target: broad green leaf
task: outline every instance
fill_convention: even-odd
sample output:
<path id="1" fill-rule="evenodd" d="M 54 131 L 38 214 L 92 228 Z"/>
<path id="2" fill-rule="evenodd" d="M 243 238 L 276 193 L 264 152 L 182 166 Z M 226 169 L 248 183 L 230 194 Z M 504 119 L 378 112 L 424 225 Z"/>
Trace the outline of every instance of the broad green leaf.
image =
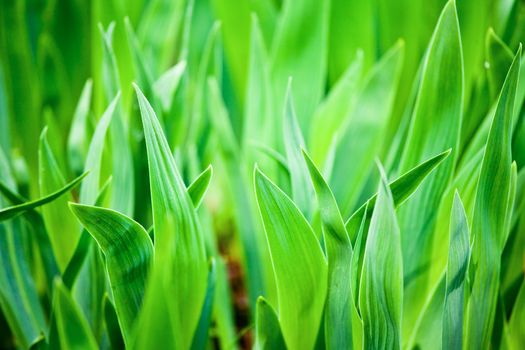
<path id="1" fill-rule="evenodd" d="M 31 210 L 49 203 L 53 201 L 72 189 L 78 185 L 89 173 L 87 170 L 86 172 L 65 185 L 57 190 L 41 198 L 9 207 L 4 208 L 0 210 L 0 221 L 7 220 L 23 213 L 29 210 Z"/>
<path id="2" fill-rule="evenodd" d="M 277 286 L 279 322 L 287 347 L 294 349 L 309 349 L 314 346 L 317 336 L 322 316 L 327 287 L 327 263 L 315 234 L 305 218 L 292 200 L 269 179 L 256 168 L 254 176 L 255 190 L 261 216 L 266 234 L 267 241 L 270 251 Z"/>
<path id="3" fill-rule="evenodd" d="M 355 104 L 360 80 L 363 68 L 363 51 L 357 51 L 354 59 L 350 63 L 341 77 L 331 89 L 328 95 L 317 108 L 314 115 L 309 128 L 310 134 L 309 142 L 312 155 L 312 159 L 319 164 L 323 164 L 328 154 L 331 145 L 331 141 L 336 135 L 339 128 L 344 128 L 349 115 Z"/>
<path id="4" fill-rule="evenodd" d="M 411 330 L 411 326 L 417 319 L 429 290 L 438 281 L 429 281 L 425 272 L 430 264 L 429 259 L 435 221 L 442 194 L 446 189 L 451 179 L 458 152 L 463 106 L 464 88 L 462 48 L 455 1 L 449 1 L 444 7 L 433 34 L 424 59 L 420 84 L 408 135 L 400 164 L 400 172 L 405 172 L 430 156 L 448 148 L 452 148 L 452 156 L 445 161 L 440 168 L 429 176 L 411 200 L 399 210 L 399 221 L 401 232 L 404 268 L 405 297 L 412 302 L 405 304 L 403 332 L 407 335 L 403 340 L 408 340 L 408 334 Z"/>
<path id="5" fill-rule="evenodd" d="M 67 211 L 67 202 L 71 200 L 72 196 L 63 195 L 42 208 L 42 212 L 46 229 L 50 239 L 57 262 L 63 271 L 72 256 L 76 245 L 80 236 L 80 228 L 75 220 Z M 39 185 L 41 195 L 46 195 L 52 193 L 55 189 L 64 185 L 65 181 L 61 171 L 47 140 L 47 128 L 45 128 L 40 136 L 39 157 Z"/>
<path id="6" fill-rule="evenodd" d="M 276 104 L 277 111 L 281 111 L 284 105 L 286 91 L 289 77 L 294 79 L 293 95 L 295 96 L 299 123 L 303 132 L 307 132 L 307 122 L 312 116 L 317 105 L 322 98 L 325 85 L 327 38 L 329 28 L 329 1 L 302 0 L 300 1 L 285 1 L 282 6 L 281 13 L 277 25 L 271 51 L 271 68 L 272 84 L 274 88 L 274 100 Z M 278 124 L 275 132 L 280 133 Z"/>
<path id="7" fill-rule="evenodd" d="M 468 303 L 467 312 L 466 334 L 463 345 L 472 348 L 481 348 L 489 346 L 494 323 L 496 304 L 498 295 L 501 263 L 500 257 L 507 234 L 504 229 L 508 227 L 506 222 L 508 217 L 507 208 L 511 186 L 511 145 L 513 114 L 518 79 L 520 67 L 521 50 L 520 46 L 508 73 L 501 91 L 493 120 L 491 126 L 485 150 L 478 184 L 472 224 L 473 247 L 469 274 L 473 277 L 471 294 Z"/>
<path id="8" fill-rule="evenodd" d="M 328 262 L 328 287 L 324 318 L 326 348 L 332 349 L 353 349 L 352 318 L 353 297 L 351 287 L 354 276 L 352 274 L 352 260 L 353 252 L 352 245 L 334 196 L 328 185 L 305 151 L 303 149 L 303 156 L 307 166 L 313 186 L 315 190 L 321 219 Z"/>
<path id="9" fill-rule="evenodd" d="M 98 349 L 98 345 L 86 319 L 78 306 L 65 287 L 59 279 L 57 279 L 54 286 L 54 292 L 53 311 L 57 326 L 58 337 L 61 349 Z"/>
<path id="10" fill-rule="evenodd" d="M 448 262 L 446 277 L 446 290 L 443 314 L 443 324 L 442 343 L 444 348 L 453 350 L 456 349 L 462 350 L 463 324 L 463 316 L 466 273 L 469 259 L 469 231 L 466 213 L 458 193 L 456 192 L 454 198 L 453 206 L 451 216 Z"/>
<path id="11" fill-rule="evenodd" d="M 91 79 L 88 79 L 84 86 L 74 113 L 72 122 L 68 137 L 67 149 L 68 163 L 74 174 L 80 174 L 83 170 L 89 144 L 87 129 L 88 125 L 88 119 L 90 107 L 93 83 Z"/>
<path id="12" fill-rule="evenodd" d="M 423 162 L 414 168 L 405 173 L 389 184 L 390 188 L 396 208 L 402 204 L 414 193 L 425 178 L 450 155 L 451 151 L 447 150 Z M 377 194 L 375 194 L 353 213 L 351 217 L 346 221 L 345 226 L 351 238 L 352 242 L 355 242 L 358 230 L 362 219 L 366 212 L 366 207 L 372 208 L 375 205 Z M 370 218 L 372 214 L 369 209 L 368 215 Z"/>
<path id="13" fill-rule="evenodd" d="M 291 198 L 308 220 L 312 215 L 312 199 L 314 195 L 310 180 L 308 177 L 308 170 L 305 165 L 301 150 L 306 147 L 296 115 L 292 93 L 292 82 L 290 79 L 286 95 L 283 122 L 283 132 L 284 148 L 286 153 L 287 163 L 290 172 L 291 192 Z"/>
<path id="14" fill-rule="evenodd" d="M 213 172 L 213 167 L 210 165 L 188 186 L 187 191 L 190 197 L 195 208 L 199 208 L 200 205 L 209 187 L 212 178 Z"/>
<path id="15" fill-rule="evenodd" d="M 129 346 L 131 342 L 131 335 L 133 331 L 134 322 L 141 306 L 145 288 L 147 275 L 153 256 L 153 246 L 147 233 L 141 225 L 124 215 L 110 209 L 70 203 L 71 210 L 96 241 L 106 258 L 106 265 L 109 277 L 110 286 L 112 290 L 117 314 L 125 342 Z"/>
<path id="16" fill-rule="evenodd" d="M 262 297 L 259 297 L 257 301 L 256 311 L 255 332 L 255 342 L 254 349 L 259 350 L 284 350 L 286 347 L 280 327 L 278 318 L 270 304 Z"/>
<path id="17" fill-rule="evenodd" d="M 96 201 L 99 187 L 102 157 L 105 141 L 105 137 L 112 118 L 115 111 L 115 108 L 120 99 L 120 95 L 117 95 L 109 105 L 99 121 L 91 140 L 84 167 L 85 170 L 90 170 L 90 174 L 83 183 L 80 189 L 80 202 L 89 205 L 93 205 Z"/>
<path id="18" fill-rule="evenodd" d="M 155 235 L 156 258 L 158 265 L 162 264 L 162 271 L 164 290 L 170 294 L 164 296 L 165 300 L 158 300 L 159 304 L 167 303 L 172 324 L 176 343 L 182 348 L 189 347 L 198 322 L 205 296 L 208 271 L 203 236 L 191 199 L 181 178 L 168 144 L 154 111 L 138 87 L 134 85 L 139 103 L 144 130 L 148 155 L 152 206 Z"/>
<path id="19" fill-rule="evenodd" d="M 365 249 L 360 286 L 359 303 L 363 321 L 364 335 L 364 348 L 378 348 L 401 349 L 401 326 L 403 306 L 403 265 L 399 227 L 397 221 L 392 194 L 389 188 L 383 169 L 379 166 L 381 178 L 377 197 L 372 216 Z"/>
<path id="20" fill-rule="evenodd" d="M 383 142 L 391 111 L 403 60 L 404 44 L 400 41 L 390 50 L 384 56 L 366 77 L 364 84 L 358 95 L 355 108 L 352 112 L 348 124 L 344 130 L 336 147 L 334 162 L 330 180 L 330 184 L 338 201 L 343 215 L 348 215 L 353 210 L 357 199 L 373 166 L 374 157 L 378 156 Z"/>

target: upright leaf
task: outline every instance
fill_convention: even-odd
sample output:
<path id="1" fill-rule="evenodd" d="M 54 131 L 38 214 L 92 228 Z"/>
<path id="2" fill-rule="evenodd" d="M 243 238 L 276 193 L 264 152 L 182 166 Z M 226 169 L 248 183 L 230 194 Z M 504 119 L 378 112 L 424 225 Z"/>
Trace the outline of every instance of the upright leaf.
<path id="1" fill-rule="evenodd" d="M 452 156 L 447 159 L 438 170 L 429 176 L 411 200 L 399 212 L 399 220 L 402 236 L 405 288 L 407 299 L 411 300 L 404 312 L 404 332 L 411 332 L 411 326 L 417 318 L 431 285 L 438 281 L 428 281 L 428 277 L 425 273 L 429 265 L 430 250 L 437 211 L 441 198 L 451 179 L 457 155 L 462 117 L 464 86 L 462 49 L 455 1 L 450 0 L 444 7 L 438 21 L 424 59 L 420 84 L 409 131 L 400 165 L 400 172 L 405 172 L 423 160 L 445 149 L 452 148 Z"/>
<path id="2" fill-rule="evenodd" d="M 334 196 L 321 174 L 304 150 L 303 155 L 310 174 L 311 180 L 316 192 L 319 210 L 322 223 L 324 238 L 328 260 L 328 287 L 324 321 L 326 344 L 327 349 L 353 349 L 352 323 L 352 309 L 354 305 L 351 287 L 354 276 L 352 274 L 352 260 L 353 252 L 352 245 Z"/>
<path id="3" fill-rule="evenodd" d="M 86 159 L 89 143 L 87 131 L 87 124 L 91 100 L 92 88 L 93 83 L 91 79 L 88 79 L 85 84 L 73 116 L 69 133 L 67 147 L 67 156 L 69 165 L 75 174 L 80 174 L 84 167 L 84 163 Z"/>
<path id="4" fill-rule="evenodd" d="M 195 210 L 180 175 L 165 136 L 154 111 L 136 84 L 135 86 L 144 128 L 148 157 L 155 237 L 156 257 L 159 268 L 163 268 L 164 288 L 170 294 L 164 296 L 165 300 L 159 300 L 160 305 L 166 302 L 169 306 L 169 313 L 175 334 L 175 342 L 182 348 L 189 347 L 199 319 L 206 291 L 207 276 L 208 272 L 204 242 Z"/>
<path id="5" fill-rule="evenodd" d="M 458 193 L 456 191 L 454 199 L 451 217 L 448 262 L 446 277 L 446 290 L 443 314 L 443 324 L 442 343 L 444 348 L 449 349 L 462 349 L 463 323 L 464 298 L 465 290 L 465 280 L 469 257 L 469 231 L 466 213 Z"/>
<path id="6" fill-rule="evenodd" d="M 397 221 L 392 194 L 388 185 L 384 171 L 380 165 L 381 180 L 366 243 L 361 277 L 359 301 L 364 330 L 364 348 L 376 348 L 401 349 L 401 325 L 403 306 L 403 265 L 399 227 Z"/>
<path id="7" fill-rule="evenodd" d="M 513 112 L 520 66 L 521 50 L 520 46 L 507 75 L 501 91 L 489 134 L 483 158 L 474 208 L 472 228 L 473 243 L 471 265 L 469 273 L 473 278 L 471 294 L 468 302 L 467 313 L 466 334 L 464 345 L 471 348 L 485 348 L 489 346 L 494 322 L 499 287 L 501 255 L 506 237 L 508 201 L 514 194 L 509 194 L 511 187 L 511 145 Z"/>
<path id="8" fill-rule="evenodd" d="M 280 327 L 278 318 L 270 304 L 261 296 L 257 301 L 256 311 L 255 334 L 255 342 L 254 349 L 259 350 L 284 350 L 286 347 Z"/>
<path id="9" fill-rule="evenodd" d="M 294 349 L 312 349 L 316 340 L 322 316 L 327 287 L 327 263 L 317 239 L 312 229 L 300 211 L 290 198 L 269 179 L 256 168 L 254 176 L 255 190 L 258 204 L 264 227 L 273 265 L 277 288 L 279 322 L 287 347 Z"/>
<path id="10" fill-rule="evenodd" d="M 53 313 L 56 323 L 59 343 L 62 349 L 98 349 L 98 345 L 86 319 L 78 306 L 60 280 L 56 280 L 54 291 L 54 298 Z"/>

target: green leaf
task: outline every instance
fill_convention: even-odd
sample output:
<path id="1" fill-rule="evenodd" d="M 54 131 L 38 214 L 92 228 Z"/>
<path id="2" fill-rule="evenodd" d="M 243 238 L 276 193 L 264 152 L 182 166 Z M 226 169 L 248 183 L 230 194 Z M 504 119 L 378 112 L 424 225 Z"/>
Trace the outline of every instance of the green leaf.
<path id="1" fill-rule="evenodd" d="M 279 322 L 288 348 L 297 349 L 311 349 L 315 344 L 322 316 L 327 286 L 327 264 L 321 248 L 312 229 L 298 208 L 286 194 L 256 168 L 254 175 L 256 197 L 264 227 L 273 265 L 277 287 Z"/>
<path id="2" fill-rule="evenodd" d="M 114 306 L 108 296 L 109 295 L 104 295 L 103 309 L 105 326 L 112 349 L 125 349 L 125 344 L 121 330 L 118 321 L 117 315 Z"/>
<path id="3" fill-rule="evenodd" d="M 424 182 L 414 196 L 399 212 L 399 222 L 402 234 L 405 287 L 405 297 L 412 302 L 407 304 L 403 314 L 405 340 L 409 338 L 407 333 L 418 317 L 429 292 L 437 281 L 429 281 L 427 272 L 430 263 L 433 234 L 439 205 L 443 194 L 450 182 L 458 154 L 464 95 L 464 78 L 461 40 L 455 1 L 450 0 L 443 8 L 430 42 L 423 63 L 420 83 L 410 127 L 400 164 L 400 172 L 405 172 L 430 156 L 445 149 L 452 148 L 452 155 L 433 173 Z"/>
<path id="4" fill-rule="evenodd" d="M 463 329 L 463 316 L 466 273 L 469 259 L 469 230 L 466 213 L 458 193 L 456 191 L 454 199 L 451 216 L 448 262 L 446 277 L 446 290 L 443 314 L 443 324 L 442 343 L 444 348 L 449 349 L 462 349 Z"/>
<path id="5" fill-rule="evenodd" d="M 354 277 L 352 273 L 352 260 L 353 252 L 352 245 L 334 196 L 328 185 L 305 151 L 303 149 L 303 156 L 309 171 L 311 180 L 316 193 L 323 231 L 328 261 L 328 287 L 324 318 L 326 345 L 328 349 L 351 349 L 353 344 L 352 323 L 352 309 L 354 305 L 351 287 Z"/>
<path id="6" fill-rule="evenodd" d="M 170 294 L 158 301 L 160 305 L 167 303 L 172 324 L 176 343 L 182 348 L 186 348 L 190 346 L 200 315 L 205 296 L 208 271 L 203 235 L 191 199 L 181 178 L 168 144 L 154 111 L 138 87 L 134 85 L 137 95 L 143 123 L 148 156 L 153 217 L 155 232 L 155 241 L 157 265 L 162 267 L 163 280 L 165 291 Z"/>
<path id="7" fill-rule="evenodd" d="M 291 197 L 296 204 L 308 220 L 312 215 L 312 199 L 314 195 L 311 183 L 308 177 L 308 172 L 301 153 L 301 149 L 306 148 L 300 127 L 297 120 L 292 94 L 292 80 L 290 79 L 286 95 L 283 122 L 283 134 L 284 146 L 286 154 L 288 168 L 290 173 L 291 191 Z"/>
<path id="8" fill-rule="evenodd" d="M 451 150 L 447 150 L 423 162 L 414 168 L 405 173 L 389 184 L 396 208 L 405 202 L 417 189 L 423 180 L 439 165 L 450 155 Z M 375 194 L 370 198 L 360 207 L 352 215 L 345 224 L 345 226 L 351 238 L 352 242 L 355 242 L 358 230 L 362 219 L 365 214 L 367 205 L 370 208 L 374 206 L 378 194 Z M 370 218 L 372 214 L 369 209 L 368 215 Z"/>
<path id="9" fill-rule="evenodd" d="M 521 286 L 519 290 L 518 295 L 512 309 L 512 312 L 509 319 L 505 334 L 504 334 L 506 343 L 508 344 L 509 349 L 516 350 L 520 349 L 523 345 L 525 341 L 525 324 L 523 321 L 525 318 L 525 284 L 522 280 Z"/>
<path id="10" fill-rule="evenodd" d="M 356 201 L 364 186 L 370 171 L 372 170 L 374 158 L 380 155 L 379 154 L 388 124 L 402 66 L 404 51 L 404 43 L 400 40 L 394 47 L 387 52 L 368 74 L 358 95 L 355 108 L 351 113 L 349 117 L 348 125 L 342 126 L 342 132 L 336 148 L 330 184 L 341 208 L 343 215 L 348 215 L 354 209 Z"/>
<path id="11" fill-rule="evenodd" d="M 309 0 L 285 1 L 282 6 L 281 13 L 275 31 L 271 53 L 271 74 L 277 111 L 281 111 L 284 105 L 286 88 L 290 76 L 294 79 L 293 93 L 297 102 L 297 112 L 299 123 L 303 132 L 307 131 L 307 122 L 312 116 L 317 105 L 322 98 L 325 85 L 327 42 L 329 14 L 329 3 L 325 1 Z M 276 133 L 280 134 L 279 129 L 280 125 L 277 125 Z"/>
<path id="12" fill-rule="evenodd" d="M 98 123 L 90 143 L 84 167 L 85 170 L 90 170 L 90 174 L 83 183 L 80 189 L 80 202 L 84 204 L 93 205 L 96 201 L 99 190 L 99 186 L 101 167 L 102 158 L 105 141 L 105 137 L 116 107 L 116 106 L 120 99 L 120 95 L 117 95 L 109 105 L 103 114 Z"/>
<path id="13" fill-rule="evenodd" d="M 212 178 L 213 172 L 213 167 L 210 165 L 188 186 L 187 191 L 190 197 L 195 208 L 199 208 L 200 205 L 209 187 Z"/>
<path id="14" fill-rule="evenodd" d="M 364 330 L 364 348 L 378 348 L 401 349 L 401 325 L 403 306 L 403 264 L 401 248 L 400 233 L 394 207 L 394 201 L 383 170 L 379 164 L 381 180 L 376 201 L 373 212 L 365 248 L 360 287 L 359 301 Z"/>
<path id="15" fill-rule="evenodd" d="M 490 91 L 491 95 L 491 99 L 495 99 L 502 87 L 507 73 L 507 69 L 511 64 L 513 60 L 513 53 L 508 47 L 496 34 L 492 28 L 489 28 L 485 39 L 487 66 L 487 73 Z"/>
<path id="16" fill-rule="evenodd" d="M 74 174 L 80 174 L 83 170 L 89 144 L 87 129 L 88 125 L 87 122 L 89 114 L 93 84 L 91 79 L 88 79 L 84 86 L 74 113 L 68 137 L 67 150 L 68 163 Z"/>
<path id="17" fill-rule="evenodd" d="M 25 212 L 36 208 L 44 205 L 53 201 L 72 189 L 78 185 L 89 173 L 87 170 L 86 172 L 65 185 L 57 190 L 45 196 L 38 199 L 20 204 L 5 208 L 0 209 L 0 221 L 10 219 Z"/>
<path id="18" fill-rule="evenodd" d="M 175 93 L 178 87 L 186 68 L 186 61 L 181 61 L 163 73 L 153 85 L 153 90 L 156 96 L 160 102 L 160 103 L 165 113 L 169 112 L 172 106 Z"/>
<path id="19" fill-rule="evenodd" d="M 314 116 L 311 122 L 309 138 L 312 158 L 317 164 L 323 164 L 328 154 L 329 149 L 331 145 L 331 141 L 336 135 L 339 128 L 344 128 L 350 114 L 354 107 L 363 68 L 363 51 L 357 51 L 355 58 L 351 61 L 343 75 L 338 80 L 336 84 L 332 87 L 327 96 L 316 109 Z"/>
<path id="20" fill-rule="evenodd" d="M 61 281 L 58 278 L 55 283 L 54 294 L 53 311 L 57 326 L 58 337 L 61 349 L 98 349 L 98 345 L 86 319 L 80 309 L 67 290 Z"/>
<path id="21" fill-rule="evenodd" d="M 210 265 L 207 284 L 207 288 L 205 300 L 201 313 L 198 325 L 193 337 L 191 348 L 193 350 L 205 349 L 208 341 L 209 334 L 213 308 L 213 303 L 215 296 L 216 281 L 217 277 L 216 270 L 216 265 L 215 260 L 211 260 Z"/>
<path id="22" fill-rule="evenodd" d="M 111 207 L 127 215 L 132 215 L 134 207 L 134 183 L 133 162 L 129 140 L 129 134 L 125 119 L 124 111 L 121 104 L 117 104 L 115 108 L 115 116 L 112 118 L 109 130 L 111 143 L 112 175 L 114 179 L 112 188 Z M 103 70 L 104 90 L 107 102 L 116 96 L 120 96 L 120 78 L 116 59 L 112 45 L 114 22 L 113 21 L 110 25 L 106 33 L 99 22 L 99 28 L 103 44 Z"/>
<path id="23" fill-rule="evenodd" d="M 471 294 L 468 302 L 465 344 L 470 348 L 481 348 L 490 346 L 490 341 L 494 322 L 496 305 L 498 294 L 501 264 L 501 255 L 506 237 L 508 202 L 513 194 L 509 194 L 511 187 L 511 146 L 512 128 L 515 98 L 520 67 L 521 50 L 520 46 L 508 73 L 501 91 L 485 149 L 478 185 L 474 210 L 472 228 L 473 243 L 470 273 L 473 277 Z"/>
<path id="24" fill-rule="evenodd" d="M 256 311 L 255 334 L 255 342 L 254 349 L 261 350 L 284 350 L 286 347 L 280 327 L 278 318 L 270 304 L 262 297 L 259 297 L 257 301 Z"/>
<path id="25" fill-rule="evenodd" d="M 71 210 L 96 241 L 106 258 L 106 265 L 109 277 L 110 286 L 113 294 L 117 314 L 125 342 L 129 346 L 131 342 L 131 336 L 136 316 L 140 309 L 144 293 L 148 271 L 153 257 L 153 246 L 147 233 L 141 225 L 124 215 L 110 209 L 70 203 Z"/>
<path id="26" fill-rule="evenodd" d="M 72 256 L 76 245 L 80 236 L 80 228 L 75 220 L 67 211 L 67 202 L 71 200 L 72 196 L 65 195 L 58 198 L 42 208 L 42 212 L 46 229 L 50 239 L 57 262 L 63 271 Z M 40 136 L 39 157 L 39 185 L 41 195 L 46 195 L 58 188 L 64 185 L 65 181 L 52 151 L 47 140 L 47 128 L 45 128 Z"/>

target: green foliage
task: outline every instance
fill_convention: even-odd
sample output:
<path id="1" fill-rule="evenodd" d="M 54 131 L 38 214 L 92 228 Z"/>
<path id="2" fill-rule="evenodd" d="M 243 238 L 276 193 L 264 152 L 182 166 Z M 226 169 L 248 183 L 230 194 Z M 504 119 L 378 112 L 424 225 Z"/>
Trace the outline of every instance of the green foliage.
<path id="1" fill-rule="evenodd" d="M 518 0 L 373 0 L 162 0 L 22 1 L 4 0 L 0 6 L 0 348 L 14 349 L 380 349 L 521 349 L 525 340 L 525 72 L 520 43 L 525 39 L 525 2 Z"/>

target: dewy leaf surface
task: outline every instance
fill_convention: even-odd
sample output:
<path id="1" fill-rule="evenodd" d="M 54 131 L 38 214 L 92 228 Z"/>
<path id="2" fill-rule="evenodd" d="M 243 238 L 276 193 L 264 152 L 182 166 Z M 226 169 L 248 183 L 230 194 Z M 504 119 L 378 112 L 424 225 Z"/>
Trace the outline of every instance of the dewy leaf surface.
<path id="1" fill-rule="evenodd" d="M 93 237 L 105 255 L 110 284 L 115 302 L 116 311 L 126 345 L 131 343 L 131 336 L 135 319 L 140 309 L 144 293 L 148 271 L 153 257 L 153 246 L 147 233 L 141 225 L 124 215 L 110 209 L 70 203 L 70 208 L 82 224 Z"/>
<path id="2" fill-rule="evenodd" d="M 501 263 L 501 255 L 506 237 L 507 206 L 509 199 L 514 194 L 508 195 L 511 187 L 511 149 L 512 123 L 518 78 L 520 69 L 521 50 L 520 46 L 507 75 L 501 91 L 489 134 L 483 158 L 474 208 L 472 228 L 473 243 L 471 265 L 469 274 L 473 276 L 471 295 L 468 302 L 467 312 L 466 335 L 463 345 L 472 348 L 485 348 L 489 346 L 494 323 L 499 286 Z"/>
<path id="3" fill-rule="evenodd" d="M 403 265 L 399 227 L 397 221 L 392 194 L 389 187 L 383 170 L 380 165 L 381 180 L 376 201 L 373 212 L 365 248 L 360 287 L 359 301 L 364 330 L 364 349 L 378 349 L 382 348 L 395 349 L 401 349 L 401 325 L 403 306 Z"/>
<path id="4" fill-rule="evenodd" d="M 148 157 L 152 206 L 155 231 L 155 244 L 157 268 L 162 267 L 165 275 L 163 281 L 166 300 L 158 302 L 167 302 L 170 307 L 169 311 L 176 336 L 175 340 L 182 349 L 190 346 L 194 332 L 197 326 L 205 296 L 208 270 L 204 242 L 196 214 L 191 199 L 181 178 L 170 149 L 159 122 L 151 106 L 136 84 L 135 86 L 144 128 Z"/>
<path id="5" fill-rule="evenodd" d="M 256 168 L 254 176 L 255 188 L 257 200 L 264 227 L 273 265 L 277 288 L 279 322 L 287 347 L 293 349 L 309 349 L 314 347 L 321 322 L 327 287 L 327 263 L 315 234 L 305 218 L 292 200 L 269 179 Z"/>

